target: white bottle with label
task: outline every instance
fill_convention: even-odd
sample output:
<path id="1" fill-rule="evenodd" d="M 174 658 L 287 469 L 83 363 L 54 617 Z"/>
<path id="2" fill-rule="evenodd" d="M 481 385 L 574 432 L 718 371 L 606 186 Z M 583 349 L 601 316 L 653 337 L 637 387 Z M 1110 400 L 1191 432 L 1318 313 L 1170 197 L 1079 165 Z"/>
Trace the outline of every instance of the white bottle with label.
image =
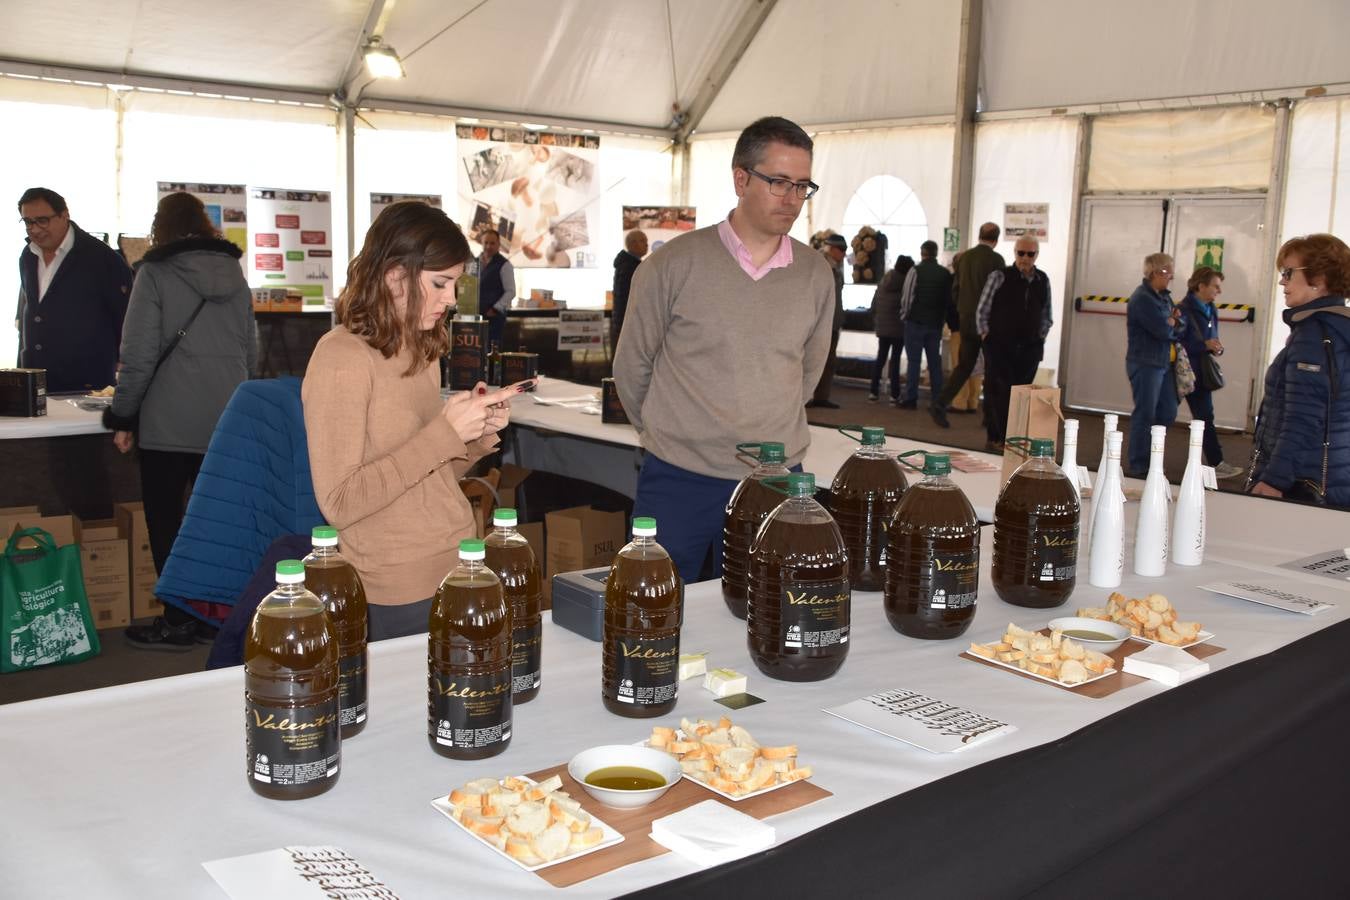
<path id="1" fill-rule="evenodd" d="M 1206 535 L 1206 504 L 1202 455 L 1203 434 L 1205 423 L 1201 421 L 1191 421 L 1190 426 L 1188 461 L 1181 484 L 1174 513 L 1171 546 L 1171 561 L 1179 565 L 1196 566 L 1203 564 Z"/>
<path id="2" fill-rule="evenodd" d="M 1079 423 L 1078 419 L 1065 419 L 1064 424 L 1063 451 L 1061 468 L 1069 479 L 1081 507 L 1082 499 L 1079 481 L 1079 467 L 1077 461 L 1077 452 Z"/>
<path id="3" fill-rule="evenodd" d="M 1164 470 L 1164 451 L 1167 427 L 1155 424 L 1150 430 L 1150 463 L 1136 523 L 1133 570 L 1137 575 L 1155 577 L 1165 574 L 1168 555 L 1168 508 L 1169 498 L 1168 485 Z"/>
<path id="4" fill-rule="evenodd" d="M 1122 437 L 1121 432 L 1113 431 L 1107 435 L 1107 458 L 1103 468 L 1106 476 L 1099 480 L 1101 493 L 1093 497 L 1094 512 L 1090 544 L 1089 583 L 1096 587 L 1114 588 L 1120 585 L 1123 572 L 1124 497 L 1119 476 L 1120 456 Z"/>
<path id="5" fill-rule="evenodd" d="M 1100 498 L 1102 497 L 1107 466 L 1109 440 L 1110 435 L 1117 432 L 1119 418 L 1117 414 L 1108 413 L 1104 415 L 1103 420 L 1104 428 L 1102 442 L 1102 454 L 1095 475 L 1092 498 L 1092 504 L 1089 511 L 1087 534 L 1090 538 Z"/>

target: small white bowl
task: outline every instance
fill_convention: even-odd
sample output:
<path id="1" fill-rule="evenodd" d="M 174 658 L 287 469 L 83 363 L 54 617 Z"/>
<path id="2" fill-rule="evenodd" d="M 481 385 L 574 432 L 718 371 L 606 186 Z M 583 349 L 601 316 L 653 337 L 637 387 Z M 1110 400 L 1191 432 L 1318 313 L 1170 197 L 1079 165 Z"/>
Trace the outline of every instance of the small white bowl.
<path id="1" fill-rule="evenodd" d="M 670 789 L 683 775 L 677 759 L 666 752 L 638 745 L 602 745 L 585 750 L 574 756 L 568 765 L 568 774 L 600 803 L 610 807 L 630 809 L 643 807 L 655 801 Z M 661 787 L 644 790 L 626 790 L 597 787 L 586 782 L 586 777 L 598 770 L 615 766 L 632 766 L 651 770 L 664 778 L 666 783 Z"/>
<path id="2" fill-rule="evenodd" d="M 1061 617 L 1050 620 L 1049 627 L 1052 631 L 1057 630 L 1063 632 L 1075 630 L 1092 631 L 1111 635 L 1111 640 L 1091 640 L 1069 635 L 1065 635 L 1084 647 L 1103 653 L 1109 653 L 1122 645 L 1124 641 L 1130 637 L 1130 629 L 1111 621 L 1082 617 Z"/>

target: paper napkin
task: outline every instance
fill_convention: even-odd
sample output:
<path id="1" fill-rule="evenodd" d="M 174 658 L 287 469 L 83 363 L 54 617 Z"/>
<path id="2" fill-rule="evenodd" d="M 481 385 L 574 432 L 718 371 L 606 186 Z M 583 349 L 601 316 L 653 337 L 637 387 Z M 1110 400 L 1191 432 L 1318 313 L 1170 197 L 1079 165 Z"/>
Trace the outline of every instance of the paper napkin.
<path id="1" fill-rule="evenodd" d="M 1124 658 L 1123 672 L 1156 680 L 1170 686 L 1175 686 L 1209 672 L 1210 667 L 1208 662 L 1196 658 L 1182 649 L 1156 642 L 1144 650 Z"/>
<path id="2" fill-rule="evenodd" d="M 652 821 L 650 837 L 658 843 L 702 866 L 711 866 L 734 860 L 769 847 L 775 843 L 776 835 L 773 827 L 714 800 L 706 800 L 670 815 Z"/>

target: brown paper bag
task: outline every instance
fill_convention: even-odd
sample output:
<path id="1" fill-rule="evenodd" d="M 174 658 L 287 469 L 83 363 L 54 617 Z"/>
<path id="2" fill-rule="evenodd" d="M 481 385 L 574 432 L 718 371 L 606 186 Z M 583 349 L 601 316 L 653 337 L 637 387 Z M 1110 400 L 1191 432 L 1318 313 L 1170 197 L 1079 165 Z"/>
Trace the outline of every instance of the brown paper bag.
<path id="1" fill-rule="evenodd" d="M 1057 443 L 1062 415 L 1060 408 L 1060 388 L 1030 385 L 1014 385 L 1011 389 L 1006 435 L 1009 441 L 1017 436 L 1035 439 L 1048 439 Z M 1027 458 L 1027 448 L 1005 443 L 1001 482 L 1006 483 L 1010 476 Z"/>

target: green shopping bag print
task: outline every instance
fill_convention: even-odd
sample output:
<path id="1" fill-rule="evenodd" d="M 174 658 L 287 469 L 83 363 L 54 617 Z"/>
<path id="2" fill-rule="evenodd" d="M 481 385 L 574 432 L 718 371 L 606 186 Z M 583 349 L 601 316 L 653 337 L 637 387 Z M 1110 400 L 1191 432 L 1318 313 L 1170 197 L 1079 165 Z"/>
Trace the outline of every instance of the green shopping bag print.
<path id="1" fill-rule="evenodd" d="M 7 542 L 0 563 L 0 672 L 9 673 L 51 664 L 84 660 L 99 653 L 100 646 L 85 592 L 78 544 L 71 544 L 58 548 L 49 532 L 34 528 L 16 530 Z M 20 549 L 18 544 L 29 538 L 37 547 Z"/>

